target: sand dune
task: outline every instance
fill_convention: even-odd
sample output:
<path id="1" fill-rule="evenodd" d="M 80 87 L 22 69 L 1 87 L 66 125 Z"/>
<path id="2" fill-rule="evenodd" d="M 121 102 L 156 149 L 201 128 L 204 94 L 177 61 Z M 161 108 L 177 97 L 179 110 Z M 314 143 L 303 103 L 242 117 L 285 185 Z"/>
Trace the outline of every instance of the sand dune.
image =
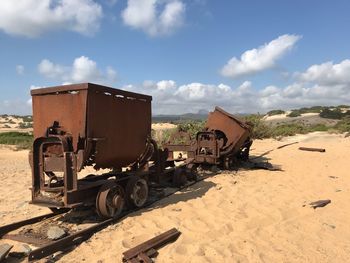
<path id="1" fill-rule="evenodd" d="M 83 243 L 71 252 L 58 257 L 58 262 L 120 262 L 122 252 L 131 247 L 173 227 L 177 228 L 183 233 L 177 241 L 161 249 L 155 262 L 348 262 L 350 258 L 350 247 L 349 243 L 350 233 L 350 211 L 349 196 L 350 188 L 348 156 L 350 149 L 350 139 L 339 135 L 330 135 L 321 133 L 290 137 L 281 141 L 271 140 L 254 141 L 252 155 L 257 156 L 271 149 L 275 150 L 255 161 L 268 161 L 281 167 L 284 171 L 248 170 L 241 170 L 237 172 L 224 172 L 200 182 L 157 203 L 151 207 L 134 213 L 119 223 L 109 227 L 96 234 L 88 241 Z M 29 189 L 31 180 L 26 151 L 15 152 L 2 148 L 0 152 L 0 181 L 0 190 L 2 194 L 0 202 L 0 226 L 13 221 L 48 212 L 44 209 L 26 204 L 30 197 Z M 320 199 L 331 199 L 331 203 L 325 207 L 314 209 L 307 204 Z M 307 152 L 298 150 L 299 146 L 327 148 L 325 153 Z M 296 140 L 300 143 L 276 150 L 279 146 Z"/>

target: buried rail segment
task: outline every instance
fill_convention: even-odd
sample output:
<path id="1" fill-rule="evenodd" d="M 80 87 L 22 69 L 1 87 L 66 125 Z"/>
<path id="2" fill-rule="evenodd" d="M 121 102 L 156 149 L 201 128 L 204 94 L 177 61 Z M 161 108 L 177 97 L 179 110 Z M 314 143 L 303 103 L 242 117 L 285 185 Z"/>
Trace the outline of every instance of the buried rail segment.
<path id="1" fill-rule="evenodd" d="M 139 210 L 149 207 L 155 203 L 161 200 L 169 197 L 180 191 L 204 180 L 218 174 L 213 174 L 200 177 L 195 181 L 190 182 L 187 184 L 178 188 L 173 192 L 168 193 L 162 197 L 154 199 L 148 202 L 141 208 L 137 208 L 133 210 L 124 212 L 120 217 L 107 219 L 83 230 L 77 232 L 56 241 L 51 241 L 40 247 L 30 252 L 28 256 L 28 262 L 33 261 L 41 259 L 51 255 L 59 251 L 64 251 L 87 240 L 94 234 L 108 226 L 116 223 L 122 220 L 130 214 Z M 49 214 L 45 215 L 21 221 L 11 224 L 0 227 L 1 237 L 5 239 L 12 239 L 11 235 L 6 234 L 21 227 L 28 225 L 40 222 L 41 220 L 45 220 L 58 214 L 54 213 Z M 16 236 L 13 240 L 25 242 L 27 241 L 25 236 L 23 237 Z M 62 215 L 65 213 L 61 213 Z"/>

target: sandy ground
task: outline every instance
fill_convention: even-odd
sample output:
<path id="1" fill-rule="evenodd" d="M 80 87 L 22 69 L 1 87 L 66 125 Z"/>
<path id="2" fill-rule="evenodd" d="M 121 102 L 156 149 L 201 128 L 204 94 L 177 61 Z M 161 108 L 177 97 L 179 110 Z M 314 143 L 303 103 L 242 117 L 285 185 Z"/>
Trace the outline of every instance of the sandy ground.
<path id="1" fill-rule="evenodd" d="M 173 129 L 177 127 L 177 125 L 169 123 L 152 123 L 152 129 L 157 131 L 158 130 Z"/>
<path id="2" fill-rule="evenodd" d="M 0 117 L 0 133 L 3 132 L 32 132 L 33 128 L 25 128 L 27 129 L 19 128 L 18 125 L 24 121 L 20 118 L 18 118 L 11 116 L 6 117 L 8 118 L 2 117 Z M 152 129 L 156 131 L 160 131 L 168 129 L 173 129 L 177 127 L 177 125 L 169 123 L 152 123 Z"/>
<path id="3" fill-rule="evenodd" d="M 150 208 L 134 213 L 119 223 L 109 227 L 96 234 L 88 241 L 83 243 L 68 254 L 57 257 L 58 262 L 121 262 L 121 253 L 135 245 L 173 227 L 178 228 L 182 233 L 177 241 L 160 249 L 156 262 L 317 262 L 349 262 L 350 258 L 350 207 L 349 196 L 350 192 L 349 167 L 350 138 L 345 138 L 341 135 L 330 135 L 322 133 L 289 137 L 282 141 L 270 140 L 254 141 L 252 155 L 257 156 L 271 149 L 275 149 L 259 160 L 282 166 L 283 171 L 250 170 L 218 174 L 157 203 Z M 29 205 L 31 178 L 26 151 L 13 152 L 6 148 L 0 148 L 0 225 L 48 212 L 47 209 Z M 332 203 L 322 208 L 313 209 L 308 204 L 319 199 L 331 199 Z M 298 151 L 299 146 L 326 148 L 326 153 Z M 295 141 L 300 143 L 276 150 L 278 146 Z M 6 242 L 1 239 L 0 244 Z"/>
<path id="4" fill-rule="evenodd" d="M 277 125 L 285 123 L 300 123 L 304 124 L 309 125 L 323 124 L 328 126 L 333 125 L 334 125 L 339 121 L 337 120 L 325 118 L 321 118 L 318 113 L 309 113 L 301 114 L 301 116 L 295 117 L 288 117 L 289 112 L 285 113 L 287 114 L 282 114 L 270 116 L 264 116 L 263 120 L 264 120 L 269 124 L 273 125 Z"/>

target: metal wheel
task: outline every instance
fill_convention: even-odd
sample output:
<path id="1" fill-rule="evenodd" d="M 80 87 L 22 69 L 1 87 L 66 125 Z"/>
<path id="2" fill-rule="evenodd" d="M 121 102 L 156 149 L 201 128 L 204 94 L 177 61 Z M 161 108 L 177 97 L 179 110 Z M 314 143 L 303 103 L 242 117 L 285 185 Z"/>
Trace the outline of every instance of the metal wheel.
<path id="1" fill-rule="evenodd" d="M 176 187 L 180 187 L 186 185 L 187 181 L 187 174 L 185 170 L 185 169 L 180 168 L 176 168 L 173 177 L 173 185 Z"/>
<path id="2" fill-rule="evenodd" d="M 224 160 L 224 161 L 223 165 L 225 170 L 231 170 L 233 167 L 234 163 L 234 159 L 231 157 L 226 157 Z"/>
<path id="3" fill-rule="evenodd" d="M 198 173 L 197 168 L 199 167 L 195 164 L 189 164 L 186 166 L 187 178 L 190 180 L 197 181 L 198 179 Z"/>
<path id="4" fill-rule="evenodd" d="M 147 181 L 137 176 L 134 176 L 128 180 L 126 187 L 126 201 L 128 205 L 130 208 L 135 207 L 141 208 L 146 202 L 148 198 L 148 196 L 149 190 Z"/>
<path id="5" fill-rule="evenodd" d="M 63 208 L 53 207 L 49 207 L 50 210 L 54 213 L 59 214 L 67 212 L 71 209 L 67 208 Z"/>
<path id="6" fill-rule="evenodd" d="M 103 185 L 100 189 L 96 198 L 96 209 L 99 216 L 105 218 L 116 218 L 121 214 L 124 207 L 125 201 L 125 196 L 123 188 L 115 182 L 108 182 Z"/>

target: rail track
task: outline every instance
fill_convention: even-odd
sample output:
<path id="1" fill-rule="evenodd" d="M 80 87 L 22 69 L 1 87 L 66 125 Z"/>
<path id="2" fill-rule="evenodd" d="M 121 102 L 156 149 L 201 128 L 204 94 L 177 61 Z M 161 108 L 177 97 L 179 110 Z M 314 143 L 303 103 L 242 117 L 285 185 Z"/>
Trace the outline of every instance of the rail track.
<path id="1" fill-rule="evenodd" d="M 180 187 L 174 188 L 175 190 L 167 194 L 161 196 L 157 195 L 152 195 L 143 207 L 125 211 L 117 218 L 112 218 L 104 220 L 82 230 L 72 233 L 67 236 L 55 241 L 48 241 L 19 234 L 8 234 L 11 232 L 20 228 L 38 223 L 42 223 L 57 216 L 63 216 L 69 212 L 55 213 L 50 213 L 45 215 L 39 216 L 13 223 L 0 227 L 0 238 L 14 240 L 23 243 L 32 244 L 39 247 L 28 254 L 28 261 L 31 262 L 47 257 L 59 251 L 64 251 L 89 239 L 94 234 L 108 226 L 116 223 L 122 220 L 132 213 L 151 206 L 155 203 L 197 183 L 215 175 L 219 173 L 213 173 L 200 176 L 194 181 L 190 181 L 185 185 Z"/>

